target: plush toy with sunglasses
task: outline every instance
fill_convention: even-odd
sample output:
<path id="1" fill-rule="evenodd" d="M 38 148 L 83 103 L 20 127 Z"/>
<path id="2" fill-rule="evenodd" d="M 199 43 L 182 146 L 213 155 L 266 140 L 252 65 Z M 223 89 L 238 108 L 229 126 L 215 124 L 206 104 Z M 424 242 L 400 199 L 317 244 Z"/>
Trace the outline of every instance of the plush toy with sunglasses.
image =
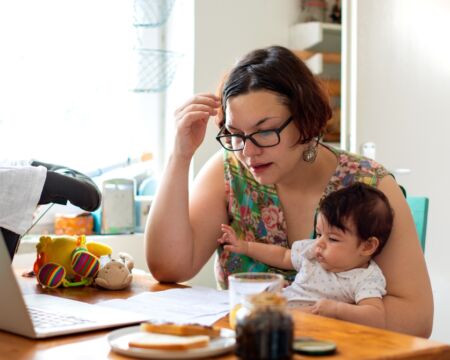
<path id="1" fill-rule="evenodd" d="M 103 256 L 111 255 L 112 249 L 107 245 L 96 242 L 91 242 L 87 243 L 84 235 L 78 237 L 64 236 L 57 237 L 41 236 L 37 245 L 37 256 L 33 270 L 37 277 L 37 280 L 40 285 L 47 288 L 55 288 L 61 286 L 67 287 L 91 285 L 100 269 L 100 257 Z"/>

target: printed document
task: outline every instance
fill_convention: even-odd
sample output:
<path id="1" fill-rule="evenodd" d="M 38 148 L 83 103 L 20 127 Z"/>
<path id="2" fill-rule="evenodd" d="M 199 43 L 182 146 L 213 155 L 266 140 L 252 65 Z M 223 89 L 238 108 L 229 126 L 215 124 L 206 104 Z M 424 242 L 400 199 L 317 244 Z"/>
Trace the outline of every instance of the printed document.
<path id="1" fill-rule="evenodd" d="M 193 288 L 173 289 L 156 292 L 145 292 L 131 297 L 127 299 L 116 299 L 99 302 L 100 305 L 146 314 L 149 321 L 158 322 L 189 323 L 196 323 L 204 325 L 211 325 L 228 313 L 229 309 L 229 304 L 228 291 L 221 291 L 205 287 L 191 287 Z"/>

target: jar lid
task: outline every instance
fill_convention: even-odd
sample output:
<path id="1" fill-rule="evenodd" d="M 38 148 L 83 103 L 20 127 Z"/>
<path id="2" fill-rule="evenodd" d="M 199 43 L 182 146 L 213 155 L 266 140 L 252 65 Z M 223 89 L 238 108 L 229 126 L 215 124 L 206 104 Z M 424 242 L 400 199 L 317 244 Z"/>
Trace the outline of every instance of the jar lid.
<path id="1" fill-rule="evenodd" d="M 326 355 L 334 353 L 336 350 L 336 345 L 334 342 L 323 340 L 317 340 L 312 338 L 306 337 L 301 337 L 299 338 L 295 338 L 293 342 L 293 347 L 294 351 L 302 354 L 313 355 Z"/>

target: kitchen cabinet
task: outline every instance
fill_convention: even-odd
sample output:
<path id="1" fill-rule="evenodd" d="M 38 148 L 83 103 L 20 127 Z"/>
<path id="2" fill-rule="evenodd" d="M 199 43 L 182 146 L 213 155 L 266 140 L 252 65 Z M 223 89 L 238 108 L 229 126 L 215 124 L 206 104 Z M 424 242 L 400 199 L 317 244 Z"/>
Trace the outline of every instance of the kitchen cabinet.
<path id="1" fill-rule="evenodd" d="M 341 123 L 340 118 L 341 110 L 341 25 L 337 24 L 317 22 L 296 23 L 290 27 L 289 46 L 307 65 L 315 75 L 321 79 L 330 97 L 331 104 L 333 111 L 333 116 L 327 124 L 323 140 L 326 142 L 331 142 L 335 145 L 339 146 L 341 142 Z"/>

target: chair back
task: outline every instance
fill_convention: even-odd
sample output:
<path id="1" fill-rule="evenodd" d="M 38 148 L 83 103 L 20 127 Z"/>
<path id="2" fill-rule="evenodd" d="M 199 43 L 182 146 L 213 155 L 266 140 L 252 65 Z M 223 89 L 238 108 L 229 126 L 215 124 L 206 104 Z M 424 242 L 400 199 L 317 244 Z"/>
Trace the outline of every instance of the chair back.
<path id="1" fill-rule="evenodd" d="M 420 197 L 408 196 L 406 199 L 409 206 L 410 207 L 415 224 L 421 246 L 423 251 L 425 251 L 425 247 L 427 226 L 428 209 L 429 201 L 428 197 Z"/>

